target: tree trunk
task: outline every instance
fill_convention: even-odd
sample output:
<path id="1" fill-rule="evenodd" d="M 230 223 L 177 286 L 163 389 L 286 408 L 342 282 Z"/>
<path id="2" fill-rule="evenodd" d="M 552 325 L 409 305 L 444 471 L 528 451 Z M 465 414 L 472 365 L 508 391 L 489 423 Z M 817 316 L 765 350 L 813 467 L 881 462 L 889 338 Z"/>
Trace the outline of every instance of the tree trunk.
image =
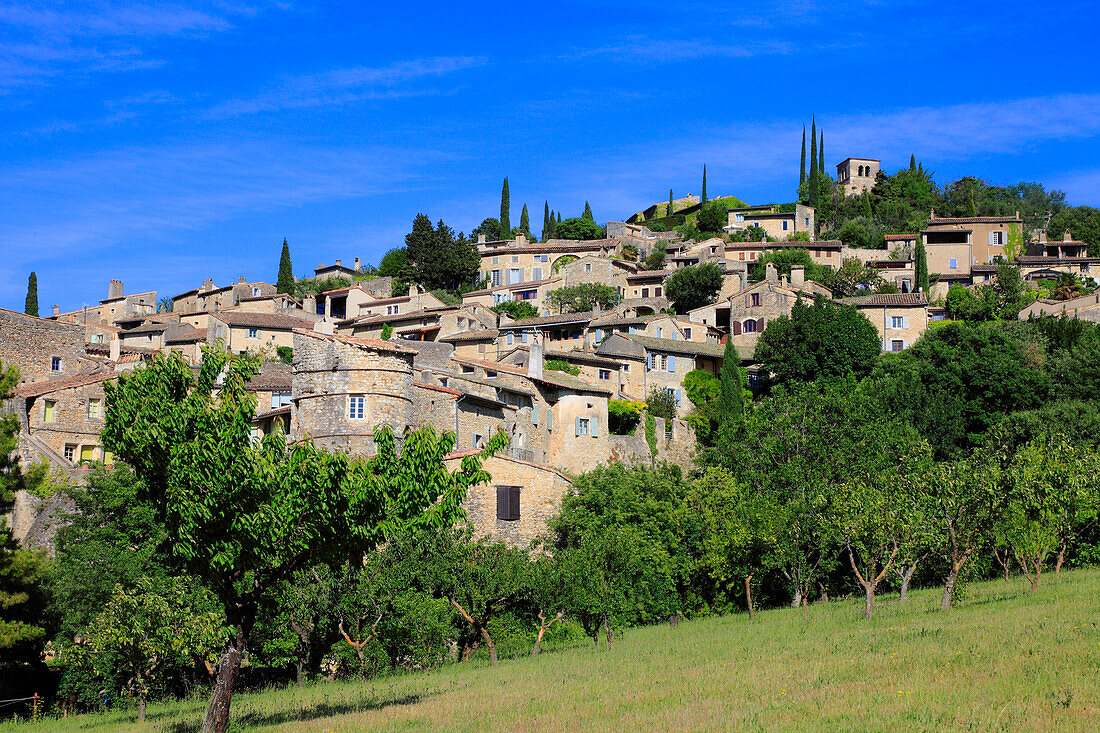
<path id="1" fill-rule="evenodd" d="M 539 653 L 544 635 L 554 622 L 560 621 L 563 617 L 563 613 L 561 612 L 547 622 L 544 615 L 540 610 L 539 616 L 540 624 L 537 638 L 530 655 L 534 656 Z"/>
<path id="2" fill-rule="evenodd" d="M 945 585 L 943 595 L 941 601 L 940 609 L 945 611 L 950 609 L 952 605 L 953 594 L 960 568 L 960 566 L 953 563 L 945 581 Z"/>
<path id="3" fill-rule="evenodd" d="M 750 574 L 744 577 L 746 601 L 750 619 L 754 619 L 755 615 L 751 590 L 751 580 L 754 574 Z"/>
<path id="4" fill-rule="evenodd" d="M 1065 554 L 1067 547 L 1067 541 L 1065 537 L 1062 537 L 1060 541 L 1059 548 L 1056 558 L 1056 562 L 1054 572 L 1056 578 L 1060 576 L 1060 571 L 1065 559 Z"/>
<path id="5" fill-rule="evenodd" d="M 298 639 L 297 647 L 296 680 L 298 688 L 304 687 L 305 679 L 309 664 L 310 640 L 310 627 L 292 620 L 290 625 L 297 635 Z"/>
<path id="6" fill-rule="evenodd" d="M 140 694 L 138 700 L 138 722 L 144 722 L 146 715 L 146 697 L 144 694 Z"/>
<path id="7" fill-rule="evenodd" d="M 819 582 L 819 591 L 821 596 L 820 600 L 828 604 L 829 598 L 827 591 L 823 583 Z"/>
<path id="8" fill-rule="evenodd" d="M 605 618 L 604 626 L 606 638 L 608 649 L 612 649 L 614 644 L 614 632 L 609 622 Z"/>
<path id="9" fill-rule="evenodd" d="M 871 619 L 873 614 L 873 610 L 875 594 L 875 586 L 867 582 L 865 585 L 865 619 Z"/>
<path id="10" fill-rule="evenodd" d="M 245 639 L 245 633 L 242 625 L 238 625 L 233 643 L 228 644 L 219 661 L 217 678 L 202 726 L 202 733 L 224 733 L 228 730 L 231 698 L 240 671 Z"/>
<path id="11" fill-rule="evenodd" d="M 794 596 L 791 604 L 793 608 L 797 608 L 802 605 L 802 594 L 800 586 L 799 588 L 795 590 Z"/>
<path id="12" fill-rule="evenodd" d="M 485 642 L 489 650 L 490 660 L 491 666 L 496 666 L 498 662 L 497 652 L 493 641 L 485 626 L 482 624 L 478 624 L 478 631 Z"/>

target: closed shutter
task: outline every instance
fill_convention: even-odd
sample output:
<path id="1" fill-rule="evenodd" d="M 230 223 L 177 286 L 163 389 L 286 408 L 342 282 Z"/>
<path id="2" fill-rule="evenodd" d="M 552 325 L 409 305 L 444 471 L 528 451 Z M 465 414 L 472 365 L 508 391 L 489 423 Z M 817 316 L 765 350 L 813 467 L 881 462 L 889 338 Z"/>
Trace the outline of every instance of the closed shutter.
<path id="1" fill-rule="evenodd" d="M 497 520 L 508 520 L 510 515 L 510 487 L 502 486 L 497 486 Z"/>
<path id="2" fill-rule="evenodd" d="M 546 425 L 548 430 L 552 430 L 552 412 L 550 408 L 548 408 L 546 414 Z"/>
<path id="3" fill-rule="evenodd" d="M 997 244 L 997 238 L 998 232 L 992 231 L 988 233 L 988 244 L 993 245 Z"/>
<path id="4" fill-rule="evenodd" d="M 741 324 L 739 321 L 733 321 L 731 324 L 732 335 L 741 335 L 742 331 Z"/>
<path id="5" fill-rule="evenodd" d="M 592 437 L 598 437 L 598 417 L 594 416 L 590 420 L 590 428 Z"/>
<path id="6" fill-rule="evenodd" d="M 509 491 L 509 518 L 512 522 L 520 519 L 520 497 L 521 487 L 517 486 L 508 487 Z"/>
<path id="7" fill-rule="evenodd" d="M 675 356 L 671 355 L 667 357 L 667 371 L 671 372 L 675 372 Z"/>
<path id="8" fill-rule="evenodd" d="M 746 307 L 751 307 L 752 305 L 752 295 L 747 293 L 746 298 Z"/>
<path id="9" fill-rule="evenodd" d="M 512 346 L 513 342 L 513 335 L 510 331 L 507 335 L 507 344 Z"/>
<path id="10" fill-rule="evenodd" d="M 675 393 L 676 397 L 676 404 L 678 408 L 682 405 L 681 398 L 682 400 L 682 391 L 678 388 Z"/>
<path id="11" fill-rule="evenodd" d="M 907 316 L 903 317 L 903 328 L 908 330 L 909 326 L 909 318 L 910 317 Z"/>
<path id="12" fill-rule="evenodd" d="M 539 407 L 537 404 L 532 406 L 532 425 L 538 425 L 539 421 Z"/>
<path id="13" fill-rule="evenodd" d="M 647 353 L 646 360 L 647 370 L 651 370 L 653 367 L 653 360 L 652 362 L 653 357 L 651 353 Z M 47 420 L 48 422 L 48 417 Z"/>
<path id="14" fill-rule="evenodd" d="M 759 332 L 763 331 L 765 327 L 764 324 L 764 318 L 758 318 L 756 322 L 757 327 L 757 331 Z"/>
<path id="15" fill-rule="evenodd" d="M 579 418 L 575 418 L 575 436 L 580 436 L 580 422 L 581 418 L 577 417 Z"/>
<path id="16" fill-rule="evenodd" d="M 532 277 L 534 281 L 538 281 L 542 279 L 542 267 L 537 267 L 532 269 Z"/>

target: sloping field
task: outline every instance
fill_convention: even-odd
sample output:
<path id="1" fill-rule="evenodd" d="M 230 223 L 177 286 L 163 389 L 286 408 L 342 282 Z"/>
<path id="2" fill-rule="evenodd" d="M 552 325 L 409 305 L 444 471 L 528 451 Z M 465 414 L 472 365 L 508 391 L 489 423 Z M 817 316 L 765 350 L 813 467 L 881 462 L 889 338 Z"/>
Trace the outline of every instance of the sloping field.
<path id="1" fill-rule="evenodd" d="M 937 612 L 938 591 L 916 591 L 904 605 L 886 593 L 871 622 L 861 619 L 861 599 L 812 605 L 807 611 L 787 609 L 762 612 L 752 621 L 740 615 L 630 631 L 611 650 L 587 646 L 502 662 L 499 667 L 455 666 L 431 673 L 364 683 L 329 683 L 239 696 L 233 701 L 235 728 L 294 731 L 424 730 L 439 731 L 715 730 L 882 731 L 959 730 L 996 731 L 1100 731 L 1100 570 L 1068 572 L 1032 593 L 1022 581 L 972 584 L 967 601 L 950 613 Z M 0 731 L 197 730 L 205 701 L 152 705 L 145 726 L 135 725 L 132 712 L 74 717 L 37 724 L 0 726 Z"/>

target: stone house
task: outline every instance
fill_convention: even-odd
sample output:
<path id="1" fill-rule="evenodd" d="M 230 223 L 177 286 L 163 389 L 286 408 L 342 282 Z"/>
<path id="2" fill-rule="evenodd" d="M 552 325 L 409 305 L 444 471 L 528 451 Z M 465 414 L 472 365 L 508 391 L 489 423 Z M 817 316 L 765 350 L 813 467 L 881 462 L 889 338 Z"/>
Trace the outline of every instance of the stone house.
<path id="1" fill-rule="evenodd" d="M 916 243 L 920 240 L 920 235 L 913 233 L 884 234 L 884 241 L 887 250 L 899 250 L 912 257 L 915 252 Z"/>
<path id="2" fill-rule="evenodd" d="M 1017 211 L 1013 217 L 937 217 L 933 209 L 926 227 L 920 233 L 927 255 L 929 273 L 940 276 L 941 281 L 968 283 L 971 279 L 971 266 L 975 264 L 988 264 L 1004 258 L 1004 249 L 1011 235 L 1022 236 L 1023 222 Z"/>
<path id="3" fill-rule="evenodd" d="M 626 289 L 626 278 L 639 270 L 637 263 L 596 254 L 587 254 L 558 267 L 557 274 L 564 281 L 557 287 L 570 287 L 585 283 L 597 283 L 616 287 L 622 295 Z"/>
<path id="4" fill-rule="evenodd" d="M 1038 299 L 1019 312 L 1018 317 L 1021 321 L 1044 316 L 1078 318 L 1095 322 L 1100 320 L 1100 288 L 1079 297 L 1061 301 L 1050 299 Z"/>
<path id="5" fill-rule="evenodd" d="M 596 353 L 624 364 L 624 360 L 644 363 L 641 380 L 634 379 L 624 383 L 631 391 L 623 391 L 627 399 L 644 400 L 654 388 L 665 390 L 675 397 L 679 415 L 683 416 L 691 411 L 692 405 L 683 390 L 683 379 L 691 370 L 700 369 L 719 376 L 725 346 L 718 344 L 693 342 L 636 335 L 614 335 L 603 342 Z"/>
<path id="6" fill-rule="evenodd" d="M 0 363 L 5 367 L 13 365 L 20 369 L 20 383 L 52 379 L 87 371 L 95 365 L 87 359 L 85 349 L 85 328 L 81 325 L 44 319 L 5 309 L 0 309 Z"/>
<path id="7" fill-rule="evenodd" d="M 45 457 L 53 465 L 69 468 L 99 462 L 110 465 L 114 458 L 102 448 L 100 436 L 102 431 L 105 412 L 103 383 L 118 377 L 115 371 L 99 370 L 53 379 L 23 384 L 14 391 L 12 402 L 21 424 L 19 439 L 22 457 L 29 462 Z"/>
<path id="8" fill-rule="evenodd" d="M 670 269 L 663 270 L 641 271 L 626 277 L 626 291 L 623 297 L 632 299 L 664 298 L 664 281 L 676 270 Z"/>
<path id="9" fill-rule="evenodd" d="M 156 290 L 128 295 L 123 295 L 123 284 L 120 280 L 114 279 L 109 282 L 108 296 L 95 306 L 86 306 L 81 309 L 64 313 L 59 313 L 59 307 L 55 305 L 52 320 L 68 323 L 77 323 L 87 326 L 112 326 L 117 319 L 156 314 L 158 305 Z"/>
<path id="10" fill-rule="evenodd" d="M 363 307 L 381 299 L 366 289 L 361 282 L 356 282 L 352 285 L 323 292 L 315 296 L 307 296 L 303 302 L 303 308 L 312 312 L 317 316 L 329 320 L 341 320 L 358 317 L 370 313 Z"/>
<path id="11" fill-rule="evenodd" d="M 462 505 L 476 537 L 487 536 L 515 547 L 529 547 L 532 542 L 548 531 L 547 522 L 559 513 L 562 499 L 573 486 L 568 477 L 556 469 L 503 455 L 497 455 L 484 460 L 483 467 L 492 477 L 489 482 L 470 488 Z M 450 454 L 445 461 L 450 470 L 456 470 L 465 456 L 476 454 L 475 450 L 465 450 Z"/>
<path id="12" fill-rule="evenodd" d="M 578 378 L 590 384 L 599 385 L 611 391 L 613 395 L 625 395 L 623 365 L 620 361 L 602 356 L 592 351 L 573 350 L 565 351 L 559 351 L 549 349 L 545 350 L 545 361 L 555 360 L 565 362 L 578 369 Z"/>
<path id="13" fill-rule="evenodd" d="M 495 242 L 479 241 L 478 247 L 481 258 L 479 269 L 482 278 L 492 287 L 541 281 L 556 276 L 561 266 L 587 255 L 594 255 L 609 258 L 620 246 L 618 241 L 613 239 L 582 241 L 552 239 L 546 242 L 529 244 L 521 234 L 516 241 Z"/>
<path id="14" fill-rule="evenodd" d="M 253 296 L 242 298 L 236 309 L 241 312 L 256 313 L 272 313 L 292 316 L 312 322 L 320 321 L 320 315 L 316 313 L 316 309 L 306 310 L 302 301 L 284 293 L 278 293 L 271 295 Z"/>
<path id="15" fill-rule="evenodd" d="M 591 311 L 581 313 L 571 313 L 515 320 L 502 316 L 498 326 L 498 346 L 503 350 L 514 345 L 532 343 L 537 336 L 538 340 L 545 344 L 564 341 L 574 341 L 577 348 L 583 347 L 588 334 L 588 327 L 595 314 Z"/>
<path id="16" fill-rule="evenodd" d="M 212 279 L 208 279 L 198 288 L 178 295 L 172 298 L 173 305 L 172 312 L 178 314 L 201 312 L 211 312 L 236 306 L 244 298 L 276 294 L 276 286 L 263 282 L 248 282 L 242 275 L 236 284 L 220 287 L 215 286 Z"/>
<path id="17" fill-rule="evenodd" d="M 858 195 L 874 187 L 877 174 L 880 168 L 880 161 L 876 159 L 867 159 L 850 157 L 837 164 L 837 187 L 848 196 Z"/>
<path id="18" fill-rule="evenodd" d="M 357 310 L 353 313 L 351 307 L 347 308 L 346 319 L 341 319 L 334 315 L 330 317 L 335 320 L 342 320 L 360 318 L 372 316 L 395 316 L 410 312 L 416 312 L 447 307 L 446 303 L 430 293 L 423 292 L 416 286 L 412 284 L 407 295 L 373 300 L 364 300 L 357 305 Z"/>
<path id="19" fill-rule="evenodd" d="M 929 320 L 928 315 L 928 300 L 925 293 L 876 294 L 845 298 L 840 302 L 853 306 L 873 323 L 878 331 L 883 351 L 897 353 L 909 348 L 927 329 Z"/>
<path id="20" fill-rule="evenodd" d="M 293 334 L 293 357 L 291 434 L 295 440 L 312 439 L 320 446 L 357 455 L 371 455 L 376 451 L 372 433 L 377 425 L 389 425 L 399 437 L 407 427 L 416 425 L 413 396 L 413 360 L 416 352 L 398 343 L 298 329 Z"/>
<path id="21" fill-rule="evenodd" d="M 487 308 L 478 305 L 464 306 L 447 306 L 393 315 L 367 316 L 339 323 L 336 332 L 369 338 L 381 338 L 387 326 L 393 329 L 392 337 L 396 339 L 423 341 L 436 341 L 444 337 L 469 331 L 489 330 L 496 324 L 497 315 Z"/>
<path id="22" fill-rule="evenodd" d="M 232 308 L 212 313 L 183 314 L 179 316 L 179 326 L 181 332 L 170 332 L 165 338 L 166 347 L 170 342 L 181 343 L 180 339 L 188 339 L 210 343 L 221 340 L 229 350 L 235 353 L 255 352 L 273 356 L 279 347 L 292 348 L 294 329 L 310 329 L 314 322 L 305 319 L 273 312 L 256 313 Z M 194 331 L 185 331 L 187 327 Z"/>
<path id="23" fill-rule="evenodd" d="M 463 305 L 476 305 L 487 309 L 504 302 L 521 301 L 529 303 L 540 314 L 549 315 L 546 299 L 547 293 L 555 289 L 563 286 L 564 280 L 561 276 L 546 279 L 509 285 L 504 285 L 473 291 L 463 294 L 462 299 Z"/>
<path id="24" fill-rule="evenodd" d="M 783 241 L 798 233 L 807 232 L 812 239 L 815 234 L 815 208 L 796 203 L 791 211 L 779 210 L 789 208 L 773 205 L 730 209 L 727 214 L 727 231 L 740 231 L 754 226 L 762 228 L 767 236 L 779 241 Z"/>
<path id="25" fill-rule="evenodd" d="M 498 431 L 504 431 L 513 442 L 517 438 L 516 416 L 517 408 L 479 391 L 455 389 L 463 381 L 455 378 L 448 387 L 418 382 L 413 383 L 413 400 L 417 427 L 430 424 L 439 432 L 454 432 L 456 449 L 481 450 Z M 509 452 L 525 450 L 511 444 L 504 450 Z"/>
<path id="26" fill-rule="evenodd" d="M 496 328 L 478 330 L 462 332 L 439 338 L 439 342 L 451 344 L 454 349 L 454 356 L 461 357 L 479 359 L 483 360 L 496 358 L 499 354 L 498 347 L 499 332 Z"/>

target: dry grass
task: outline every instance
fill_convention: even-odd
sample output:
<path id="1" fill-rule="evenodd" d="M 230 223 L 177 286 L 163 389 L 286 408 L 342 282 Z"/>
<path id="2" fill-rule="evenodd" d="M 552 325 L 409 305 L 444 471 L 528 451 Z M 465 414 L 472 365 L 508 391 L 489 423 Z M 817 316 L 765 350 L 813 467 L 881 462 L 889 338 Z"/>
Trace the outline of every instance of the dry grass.
<path id="1" fill-rule="evenodd" d="M 1022 581 L 975 583 L 965 604 L 949 613 L 937 613 L 938 593 L 934 590 L 915 592 L 904 606 L 888 595 L 870 622 L 861 619 L 860 601 L 820 604 L 803 611 L 786 609 L 763 612 L 752 622 L 742 615 L 631 631 L 611 650 L 586 647 L 504 662 L 499 667 L 453 666 L 431 673 L 364 683 L 330 683 L 237 696 L 233 705 L 235 728 L 292 731 L 498 730 L 525 731 L 626 730 L 865 730 L 1100 731 L 1100 570 L 1068 572 L 1033 595 Z M 0 731 L 195 730 L 204 705 L 202 701 L 152 705 L 146 726 L 132 724 L 132 713 L 83 716 L 31 725 L 0 725 Z"/>

